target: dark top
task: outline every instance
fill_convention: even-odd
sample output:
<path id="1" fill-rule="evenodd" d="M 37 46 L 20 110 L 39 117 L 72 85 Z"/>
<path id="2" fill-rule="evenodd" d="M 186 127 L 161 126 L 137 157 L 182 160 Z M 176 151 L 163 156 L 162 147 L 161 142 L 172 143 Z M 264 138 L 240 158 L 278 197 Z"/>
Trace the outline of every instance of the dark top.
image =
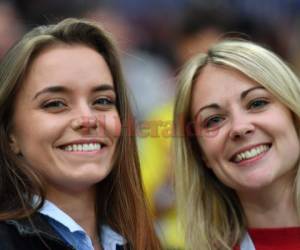
<path id="1" fill-rule="evenodd" d="M 36 213 L 29 218 L 31 219 L 26 218 L 17 220 L 12 220 L 0 221 L 0 250 L 75 250 L 72 246 L 68 245 L 50 225 L 45 217 L 38 213 Z M 125 250 L 123 246 L 118 246 L 116 250 Z"/>

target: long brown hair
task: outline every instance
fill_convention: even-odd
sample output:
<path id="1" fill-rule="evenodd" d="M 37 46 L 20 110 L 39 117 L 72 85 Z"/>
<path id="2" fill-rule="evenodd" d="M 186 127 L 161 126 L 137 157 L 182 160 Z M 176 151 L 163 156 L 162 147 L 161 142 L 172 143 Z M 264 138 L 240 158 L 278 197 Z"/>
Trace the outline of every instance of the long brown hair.
<path id="1" fill-rule="evenodd" d="M 160 245 L 155 235 L 144 197 L 141 181 L 140 169 L 135 136 L 133 116 L 130 108 L 117 51 L 109 35 L 98 25 L 86 21 L 75 19 L 66 19 L 54 25 L 37 27 L 25 35 L 13 48 L 8 51 L 0 65 L 0 198 L 0 220 L 21 218 L 30 215 L 42 206 L 45 198 L 45 192 L 42 178 L 31 168 L 23 163 L 20 158 L 11 151 L 9 134 L 11 130 L 11 122 L 15 96 L 32 62 L 37 55 L 46 48 L 63 43 L 68 44 L 82 44 L 94 49 L 103 56 L 110 69 L 113 78 L 117 99 L 117 107 L 122 125 L 122 132 L 116 149 L 113 169 L 109 175 L 98 184 L 98 188 L 96 211 L 99 221 L 104 221 L 128 240 L 133 249 L 140 250 L 148 249 L 153 250 L 160 249 Z M 40 203 L 32 209 L 31 200 L 36 194 L 42 198 Z"/>

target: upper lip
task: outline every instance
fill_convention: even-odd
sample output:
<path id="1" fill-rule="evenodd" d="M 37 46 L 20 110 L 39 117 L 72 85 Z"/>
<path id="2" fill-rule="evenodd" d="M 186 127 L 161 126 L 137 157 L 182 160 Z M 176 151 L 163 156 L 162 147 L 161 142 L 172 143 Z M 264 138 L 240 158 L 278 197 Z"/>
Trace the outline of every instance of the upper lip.
<path id="1" fill-rule="evenodd" d="M 267 145 L 265 144 L 270 145 L 272 144 L 270 143 L 260 143 L 256 144 L 250 145 L 247 146 L 242 148 L 233 154 L 232 155 L 230 158 L 231 162 L 233 160 L 235 156 L 241 153 L 251 149 L 262 145 Z"/>
<path id="2" fill-rule="evenodd" d="M 78 144 L 85 144 L 98 143 L 102 145 L 100 146 L 104 146 L 109 144 L 107 140 L 103 139 L 95 138 L 89 138 L 85 139 L 81 139 L 70 141 L 66 143 L 64 143 L 58 146 L 60 147 L 64 147 L 69 145 Z"/>

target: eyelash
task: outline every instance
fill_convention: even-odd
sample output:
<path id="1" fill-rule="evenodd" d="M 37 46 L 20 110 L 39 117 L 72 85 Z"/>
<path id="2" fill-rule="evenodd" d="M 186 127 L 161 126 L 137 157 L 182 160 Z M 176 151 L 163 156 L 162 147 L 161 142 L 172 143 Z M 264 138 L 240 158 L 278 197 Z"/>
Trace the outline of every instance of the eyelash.
<path id="1" fill-rule="evenodd" d="M 208 117 L 204 122 L 204 128 L 210 128 L 218 126 L 225 118 L 220 115 L 213 115 L 215 116 Z M 222 121 L 212 121 L 215 119 L 217 119 L 215 118 L 220 119 L 221 117 Z M 214 125 L 210 125 L 211 122 L 214 122 Z"/>
<path id="2" fill-rule="evenodd" d="M 115 100 L 112 99 L 107 97 L 101 97 L 97 99 L 93 102 L 93 105 L 107 106 L 111 106 L 115 105 Z M 98 102 L 100 101 L 103 103 Z M 104 100 L 104 104 L 103 102 Z"/>
<path id="3" fill-rule="evenodd" d="M 203 128 L 213 128 L 217 127 L 223 122 L 225 118 L 221 115 L 214 115 L 212 116 L 207 118 L 204 122 Z M 250 102 L 247 106 L 248 109 L 257 110 L 264 108 L 265 106 L 269 104 L 269 101 L 265 100 L 267 99 L 258 98 L 260 99 L 255 99 L 251 101 Z M 215 123 L 212 125 L 210 125 L 211 122 Z M 218 121 L 214 121 L 214 119 L 218 119 Z M 259 104 L 258 106 L 256 105 Z M 255 105 L 257 106 L 252 106 Z"/>
<path id="4" fill-rule="evenodd" d="M 265 106 L 269 104 L 269 101 L 265 100 L 267 99 L 260 98 L 259 99 L 255 99 L 251 101 L 250 102 L 247 107 L 248 109 L 252 109 L 256 110 L 264 108 Z M 254 106 L 253 105 L 255 104 L 260 104 L 257 106 L 258 105 Z"/>
<path id="5" fill-rule="evenodd" d="M 65 108 L 66 106 L 66 105 L 63 101 L 59 100 L 54 100 L 46 102 L 41 105 L 43 109 L 58 109 Z M 63 106 L 64 107 L 59 106 L 61 103 Z"/>
<path id="6" fill-rule="evenodd" d="M 48 110 L 59 111 L 63 110 L 68 107 L 67 106 L 64 101 L 60 100 L 50 100 L 52 101 L 47 101 L 43 103 L 42 102 L 41 108 L 44 109 Z M 104 108 L 102 107 L 108 108 L 114 105 L 115 105 L 115 101 L 113 99 L 106 97 L 101 97 L 97 99 L 91 104 L 98 106 L 96 107 L 101 108 L 99 107 Z"/>

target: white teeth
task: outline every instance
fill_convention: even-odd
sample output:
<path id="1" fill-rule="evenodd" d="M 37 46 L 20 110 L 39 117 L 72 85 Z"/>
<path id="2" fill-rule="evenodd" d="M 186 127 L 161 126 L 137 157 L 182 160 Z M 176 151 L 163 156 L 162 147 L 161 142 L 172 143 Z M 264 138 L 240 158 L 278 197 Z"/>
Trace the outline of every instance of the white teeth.
<path id="1" fill-rule="evenodd" d="M 244 152 L 237 154 L 234 158 L 234 162 L 240 162 L 240 161 L 249 159 L 254 157 L 269 150 L 270 146 L 268 145 L 262 145 L 255 148 L 250 149 L 252 150 L 248 150 Z"/>
<path id="2" fill-rule="evenodd" d="M 101 149 L 101 144 L 99 143 L 91 143 L 87 144 L 75 144 L 69 145 L 64 147 L 63 150 L 71 152 L 82 152 L 93 151 L 97 151 Z"/>

